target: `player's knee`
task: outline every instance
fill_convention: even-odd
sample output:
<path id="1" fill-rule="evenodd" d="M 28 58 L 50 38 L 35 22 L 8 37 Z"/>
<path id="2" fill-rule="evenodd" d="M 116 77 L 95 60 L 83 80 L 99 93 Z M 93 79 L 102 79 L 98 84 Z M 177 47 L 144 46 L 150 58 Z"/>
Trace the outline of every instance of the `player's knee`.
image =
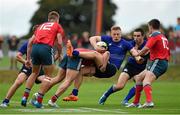
<path id="1" fill-rule="evenodd" d="M 116 84 L 116 90 L 120 90 L 124 88 L 125 85 L 123 84 Z"/>
<path id="2" fill-rule="evenodd" d="M 46 78 L 45 77 L 42 81 L 42 85 L 43 83 L 46 87 L 47 86 L 51 85 L 51 80 Z"/>
<path id="3" fill-rule="evenodd" d="M 17 80 L 14 84 L 19 87 L 20 86 L 23 84 L 23 81 L 19 80 Z"/>
<path id="4" fill-rule="evenodd" d="M 25 82 L 21 79 L 17 79 L 14 84 L 17 86 L 19 86 L 23 84 Z"/>
<path id="5" fill-rule="evenodd" d="M 143 78 L 136 76 L 135 75 L 134 79 L 136 83 L 139 83 L 143 81 Z"/>
<path id="6" fill-rule="evenodd" d="M 66 80 L 64 83 L 64 87 L 66 87 L 66 88 L 70 86 L 72 83 L 72 81 L 70 80 Z"/>

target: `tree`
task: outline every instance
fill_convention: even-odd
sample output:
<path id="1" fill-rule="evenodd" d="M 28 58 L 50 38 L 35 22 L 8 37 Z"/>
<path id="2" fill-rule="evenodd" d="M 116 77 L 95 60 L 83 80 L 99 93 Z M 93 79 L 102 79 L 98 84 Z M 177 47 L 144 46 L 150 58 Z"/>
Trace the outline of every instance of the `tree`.
<path id="1" fill-rule="evenodd" d="M 40 0 L 38 3 L 40 7 L 39 8 L 35 13 L 30 22 L 32 26 L 31 29 L 34 25 L 43 23 L 43 22 L 47 21 L 47 16 L 49 11 L 55 10 L 59 12 L 60 14 L 60 22 L 63 27 L 65 30 L 66 34 L 73 33 L 77 33 L 79 34 L 83 32 L 84 31 L 88 31 L 90 32 L 93 12 L 94 13 L 92 9 L 93 1 L 97 1 L 95 0 Z M 111 2 L 109 1 L 111 0 L 104 0 L 104 4 L 103 21 L 103 29 L 102 31 L 104 32 L 110 29 L 110 27 L 114 24 L 114 20 L 113 22 L 112 17 L 115 13 L 116 7 L 116 5 Z M 32 33 L 30 29 L 30 31 L 28 35 L 27 34 L 28 37 L 33 34 Z"/>

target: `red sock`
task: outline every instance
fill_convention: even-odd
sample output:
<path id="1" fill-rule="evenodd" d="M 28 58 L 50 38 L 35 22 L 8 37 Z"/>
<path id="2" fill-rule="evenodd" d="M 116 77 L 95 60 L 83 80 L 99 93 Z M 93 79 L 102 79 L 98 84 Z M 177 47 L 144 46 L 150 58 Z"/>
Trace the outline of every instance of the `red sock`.
<path id="1" fill-rule="evenodd" d="M 55 95 L 53 96 L 52 96 L 51 100 L 53 103 L 56 102 L 58 97 Z"/>
<path id="2" fill-rule="evenodd" d="M 144 87 L 144 91 L 146 96 L 146 102 L 149 102 L 147 103 L 152 102 L 152 90 L 151 85 L 147 84 L 149 85 L 145 85 Z"/>
<path id="3" fill-rule="evenodd" d="M 25 88 L 24 95 L 22 96 L 26 98 L 27 99 L 28 99 L 30 91 L 32 90 L 28 88 Z"/>
<path id="4" fill-rule="evenodd" d="M 38 103 L 42 103 L 43 98 L 39 96 L 38 97 L 37 99 Z"/>
<path id="5" fill-rule="evenodd" d="M 140 99 L 142 88 L 143 90 L 143 86 L 141 85 L 136 85 L 135 97 L 133 102 L 134 104 L 138 104 Z"/>
<path id="6" fill-rule="evenodd" d="M 24 92 L 24 95 L 23 96 L 27 99 L 29 96 L 29 92 Z"/>

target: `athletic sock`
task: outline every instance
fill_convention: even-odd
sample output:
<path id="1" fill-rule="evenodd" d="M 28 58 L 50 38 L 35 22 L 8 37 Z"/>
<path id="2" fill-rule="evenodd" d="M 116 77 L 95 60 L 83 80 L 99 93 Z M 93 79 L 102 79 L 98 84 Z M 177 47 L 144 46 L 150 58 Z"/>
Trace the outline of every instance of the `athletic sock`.
<path id="1" fill-rule="evenodd" d="M 134 87 L 132 87 L 129 91 L 126 97 L 125 96 L 124 102 L 128 102 L 135 94 L 136 88 Z"/>
<path id="2" fill-rule="evenodd" d="M 115 85 L 113 85 L 103 94 L 107 97 L 110 97 L 108 96 L 117 91 L 115 88 Z"/>
<path id="3" fill-rule="evenodd" d="M 72 93 L 74 96 L 78 96 L 78 89 L 74 88 L 72 91 Z"/>
<path id="4" fill-rule="evenodd" d="M 135 97 L 133 102 L 134 104 L 138 104 L 140 100 L 141 92 L 143 90 L 143 86 L 141 85 L 136 85 Z"/>
<path id="5" fill-rule="evenodd" d="M 37 99 L 38 103 L 42 103 L 43 97 L 44 95 L 38 92 L 38 96 Z"/>
<path id="6" fill-rule="evenodd" d="M 58 97 L 59 96 L 55 95 L 51 97 L 51 100 L 53 103 L 57 101 Z"/>
<path id="7" fill-rule="evenodd" d="M 32 90 L 28 88 L 26 88 L 24 92 L 23 98 L 24 96 L 27 100 L 28 99 L 30 91 Z"/>
<path id="8" fill-rule="evenodd" d="M 9 99 L 6 99 L 6 97 L 3 101 L 3 103 L 7 103 L 8 104 L 9 103 Z"/>
<path id="9" fill-rule="evenodd" d="M 72 54 L 74 57 L 78 57 L 79 55 L 79 51 L 75 50 L 73 50 Z"/>
<path id="10" fill-rule="evenodd" d="M 146 102 L 149 102 L 147 103 L 152 102 L 152 89 L 150 84 L 148 84 L 144 86 L 144 90 L 146 97 Z"/>

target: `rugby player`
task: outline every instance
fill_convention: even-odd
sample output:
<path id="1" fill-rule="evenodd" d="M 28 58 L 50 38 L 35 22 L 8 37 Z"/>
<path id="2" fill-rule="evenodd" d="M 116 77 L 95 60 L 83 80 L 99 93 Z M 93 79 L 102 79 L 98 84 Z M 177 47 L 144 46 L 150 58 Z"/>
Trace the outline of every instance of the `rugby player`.
<path id="1" fill-rule="evenodd" d="M 53 75 L 51 75 L 53 70 L 54 56 L 52 46 L 53 48 L 55 41 L 57 44 L 57 49 L 59 58 L 62 50 L 61 46 L 62 42 L 62 38 L 64 35 L 64 31 L 63 29 L 59 23 L 59 18 L 60 18 L 59 14 L 55 11 L 51 11 L 48 15 L 48 22 L 46 22 L 40 25 L 37 29 L 35 33 L 31 38 L 29 41 L 28 45 L 27 54 L 27 59 L 26 64 L 28 67 L 31 63 L 30 56 L 31 53 L 32 61 L 32 72 L 27 81 L 25 90 L 22 98 L 21 103 L 22 106 L 26 106 L 27 100 L 29 96 L 31 89 L 32 88 L 36 78 L 38 76 L 41 66 L 43 66 L 44 74 L 47 78 L 51 77 Z"/>
<path id="2" fill-rule="evenodd" d="M 137 56 L 142 56 L 148 52 L 149 50 L 150 52 L 150 63 L 148 63 L 147 68 L 138 75 L 137 74 L 136 85 L 136 89 L 135 98 L 132 104 L 131 104 L 126 107 L 137 107 L 138 103 L 139 104 L 141 93 L 142 90 L 144 90 L 146 98 L 146 102 L 140 107 L 146 108 L 150 108 L 154 107 L 154 104 L 152 100 L 152 83 L 167 71 L 168 67 L 168 63 L 170 56 L 170 51 L 168 45 L 168 40 L 160 31 L 160 21 L 157 19 L 153 19 L 148 22 L 148 27 L 150 34 L 150 35 L 146 44 L 144 48 L 141 50 L 140 51 Z M 143 86 L 138 84 L 142 84 L 143 82 Z"/>

